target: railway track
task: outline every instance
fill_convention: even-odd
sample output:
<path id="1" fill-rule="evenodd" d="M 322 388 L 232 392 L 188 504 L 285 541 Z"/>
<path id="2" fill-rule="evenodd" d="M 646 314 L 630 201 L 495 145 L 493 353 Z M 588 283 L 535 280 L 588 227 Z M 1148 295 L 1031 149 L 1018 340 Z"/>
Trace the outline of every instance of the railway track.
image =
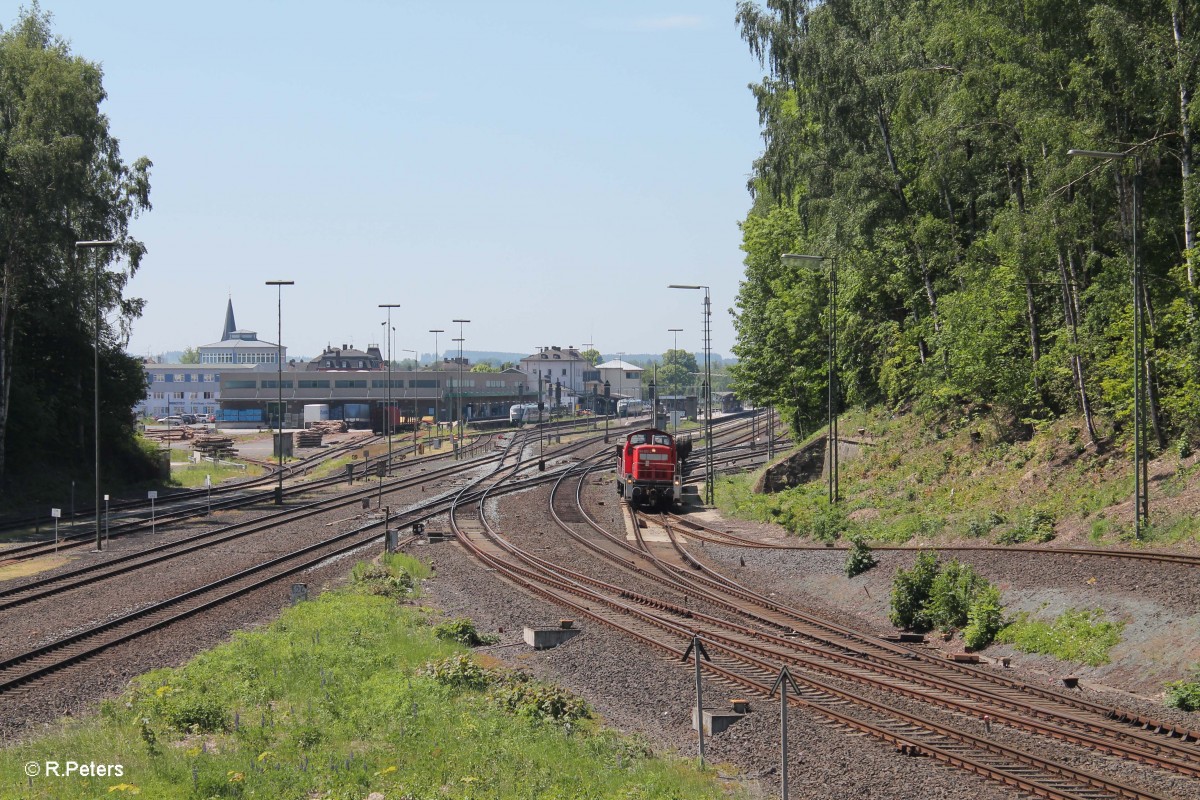
<path id="1" fill-rule="evenodd" d="M 373 545 L 381 540 L 384 520 L 374 520 L 239 571 L 58 638 L 0 661 L 0 694 L 18 698 L 44 678 L 112 648 L 128 644 L 145 635 L 206 612 L 287 577 Z M 493 462 L 506 468 L 507 483 L 500 491 L 517 491 L 555 479 L 552 473 L 533 472 L 529 466 L 533 459 L 520 454 L 529 448 L 524 436 L 512 436 L 501 454 L 446 468 L 447 473 L 457 470 L 477 470 Z M 24 587 L 16 587 L 6 609 L 10 612 L 14 606 L 102 580 L 119 573 L 144 568 L 181 554 L 177 552 L 157 552 L 142 560 L 138 553 L 115 571 L 101 569 L 89 575 L 56 576 L 57 585 L 36 589 L 39 598 L 20 595 Z M 455 495 L 429 501 L 391 519 L 401 526 L 446 512 L 454 501 L 476 497 L 473 480 Z M 358 501 L 361 494 L 374 495 L 377 490 L 373 487 L 356 492 L 354 497 L 342 497 L 291 510 L 286 521 L 307 518 Z M 587 440 L 562 447 L 555 454 L 559 459 L 593 443 Z M 272 529 L 282 524 L 280 519 L 256 522 L 254 532 Z M 209 546 L 204 542 L 195 542 L 200 547 Z"/>
<path id="2" fill-rule="evenodd" d="M 867 700 L 841 684 L 870 686 L 871 693 L 927 702 L 954 716 L 978 719 L 985 713 L 1001 724 L 1188 776 L 1200 775 L 1200 751 L 1191 732 L 1162 730 L 1172 735 L 1156 735 L 1120 722 L 1119 710 L 1062 702 L 1055 693 L 993 678 L 963 665 L 938 662 L 901 647 L 803 615 L 704 570 L 670 532 L 672 559 L 652 552 L 636 520 L 637 548 L 608 531 L 592 541 L 591 548 L 646 581 L 657 573 L 668 594 L 688 591 L 686 606 L 596 580 L 518 549 L 493 530 L 480 509 L 469 524 L 457 526 L 460 539 L 476 556 L 520 586 L 678 656 L 687 640 L 701 630 L 704 641 L 721 654 L 717 663 L 706 668 L 719 677 L 766 694 L 781 664 L 788 663 L 803 677 L 805 695 L 797 701 L 837 722 L 894 744 L 906 752 L 924 754 L 1041 797 L 1082 798 L 1116 797 L 1149 798 L 1162 795 L 1031 752 L 1007 747 L 961 728 L 917 717 L 885 701 Z M 580 503 L 562 520 L 563 501 L 553 494 L 550 509 L 564 531 L 592 523 Z M 723 615 L 701 613 L 697 602 L 722 607 Z M 753 626 L 731 621 L 731 617 L 751 618 Z M 576 494 L 581 495 L 585 478 L 581 475 Z"/>

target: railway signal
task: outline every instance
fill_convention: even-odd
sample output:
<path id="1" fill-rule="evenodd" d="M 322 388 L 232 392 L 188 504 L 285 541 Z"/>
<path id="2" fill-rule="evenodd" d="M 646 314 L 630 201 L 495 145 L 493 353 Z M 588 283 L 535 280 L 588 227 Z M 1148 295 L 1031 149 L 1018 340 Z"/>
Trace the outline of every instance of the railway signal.
<path id="1" fill-rule="evenodd" d="M 695 633 L 692 640 L 681 659 L 683 663 L 687 662 L 689 656 L 695 651 L 696 720 L 698 735 L 698 744 L 700 768 L 704 769 L 704 756 L 705 752 L 702 689 L 701 657 L 712 662 L 702 642 L 699 633 Z"/>
<path id="2" fill-rule="evenodd" d="M 785 664 L 781 669 L 768 697 L 773 697 L 776 691 L 780 690 L 781 707 L 781 797 L 787 800 L 789 787 L 788 776 L 788 717 L 787 688 L 789 683 L 798 696 L 801 691 Z"/>

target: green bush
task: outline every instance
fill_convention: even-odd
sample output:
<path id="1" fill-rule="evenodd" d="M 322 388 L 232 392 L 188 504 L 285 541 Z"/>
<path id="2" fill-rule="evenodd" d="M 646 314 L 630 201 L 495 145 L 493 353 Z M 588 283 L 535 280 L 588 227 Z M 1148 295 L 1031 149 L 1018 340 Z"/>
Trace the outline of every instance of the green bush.
<path id="1" fill-rule="evenodd" d="M 1200 682 L 1176 681 L 1168 684 L 1165 702 L 1167 706 L 1189 712 L 1200 710 Z"/>
<path id="2" fill-rule="evenodd" d="M 1029 543 L 1043 543 L 1048 542 L 1055 538 L 1055 519 L 1053 515 L 1046 511 L 1034 509 L 1011 528 L 999 535 L 996 540 L 997 544 L 1007 545 Z"/>
<path id="3" fill-rule="evenodd" d="M 854 534 L 849 537 L 851 544 L 848 551 L 844 569 L 847 577 L 852 578 L 876 566 L 877 562 L 869 547 L 860 535 Z"/>
<path id="4" fill-rule="evenodd" d="M 1003 608 L 1001 604 L 1001 596 L 998 588 L 989 583 L 980 589 L 971 601 L 968 613 L 968 623 L 963 632 L 965 646 L 974 650 L 981 649 L 991 643 L 1003 626 Z"/>
<path id="5" fill-rule="evenodd" d="M 1000 627 L 1003 612 L 999 590 L 975 572 L 971 566 L 953 560 L 944 565 L 939 565 L 935 551 L 922 552 L 911 570 L 898 569 L 892 583 L 889 618 L 896 627 L 922 632 L 936 628 L 946 631 L 965 627 L 963 640 L 972 648 L 981 648 L 991 641 Z"/>
<path id="6" fill-rule="evenodd" d="M 836 541 L 848 527 L 848 521 L 841 505 L 826 505 L 818 510 L 811 522 L 810 528 L 813 536 L 820 541 L 830 544 Z"/>
<path id="7" fill-rule="evenodd" d="M 975 573 L 972 567 L 953 560 L 940 568 L 932 581 L 924 610 L 930 624 L 940 630 L 947 631 L 964 627 L 968 621 L 968 610 L 974 596 L 987 582 Z"/>
<path id="8" fill-rule="evenodd" d="M 928 630 L 932 627 L 924 610 L 929 597 L 929 592 L 938 569 L 937 554 L 933 551 L 920 553 L 911 571 L 898 568 L 892 583 L 889 618 L 896 627 L 921 631 Z"/>
<path id="9" fill-rule="evenodd" d="M 469 647 L 494 644 L 499 641 L 499 637 L 491 634 L 482 634 L 478 632 L 472 620 L 468 618 L 456 618 L 437 625 L 433 629 L 434 634 L 440 639 L 457 642 Z"/>
<path id="10" fill-rule="evenodd" d="M 506 674 L 493 690 L 492 696 L 497 705 L 510 713 L 539 721 L 567 723 L 592 717 L 592 710 L 586 701 L 557 686 L 534 681 L 526 674 L 519 672 L 511 672 Z"/>
<path id="11" fill-rule="evenodd" d="M 394 569 L 382 564 L 360 562 L 352 569 L 352 575 L 356 588 L 368 594 L 396 599 L 403 599 L 412 596 L 414 592 L 414 581 L 410 574 L 400 569 Z"/>
<path id="12" fill-rule="evenodd" d="M 455 688 L 484 689 L 493 684 L 497 678 L 496 674 L 480 666 L 467 654 L 458 654 L 437 661 L 427 662 L 421 670 L 420 674 L 431 678 L 440 684 Z"/>
<path id="13" fill-rule="evenodd" d="M 1200 664 L 1196 664 L 1191 669 L 1191 680 L 1182 680 L 1168 683 L 1166 687 L 1165 704 L 1170 707 L 1189 712 L 1200 710 Z"/>

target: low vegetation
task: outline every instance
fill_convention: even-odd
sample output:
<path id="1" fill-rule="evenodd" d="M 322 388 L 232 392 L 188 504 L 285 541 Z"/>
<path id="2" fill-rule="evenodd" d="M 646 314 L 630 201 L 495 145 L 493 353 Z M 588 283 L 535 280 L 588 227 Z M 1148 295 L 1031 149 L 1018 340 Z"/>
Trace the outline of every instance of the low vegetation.
<path id="1" fill-rule="evenodd" d="M 242 465 L 185 462 L 172 464 L 171 473 L 171 483 L 186 488 L 196 488 L 205 486 L 205 478 L 210 477 L 213 487 L 227 480 L 234 479 L 242 480 L 260 476 L 263 472 L 262 468 L 251 464 L 240 464 Z"/>
<path id="2" fill-rule="evenodd" d="M 643 743 L 600 729 L 583 700 L 521 674 L 480 665 L 455 643 L 434 635 L 426 610 L 382 596 L 374 587 L 387 582 L 377 565 L 357 568 L 360 579 L 349 590 L 327 593 L 288 609 L 276 623 L 198 656 L 183 667 L 153 671 L 136 679 L 124 697 L 104 704 L 100 715 L 66 722 L 50 734 L 0 751 L 0 796 L 28 798 L 161 797 L 196 798 L 301 797 L 362 798 L 374 791 L 393 798 L 598 798 L 697 800 L 721 795 L 712 773 L 701 774 L 684 762 L 655 759 Z M 63 779 L 25 777 L 24 763 L 67 758 L 122 765 L 122 776 Z M 389 579 L 405 574 L 418 587 L 422 572 L 408 558 L 396 555 L 382 565 Z"/>
<path id="3" fill-rule="evenodd" d="M 1191 666 L 1190 674 L 1190 680 L 1180 680 L 1169 683 L 1166 687 L 1165 702 L 1167 706 L 1189 712 L 1200 711 L 1200 663 Z"/>
<path id="4" fill-rule="evenodd" d="M 846 412 L 841 421 L 843 431 L 864 431 L 846 437 L 863 443 L 854 457 L 843 457 L 840 466 L 841 503 L 830 509 L 825 483 L 819 479 L 768 496 L 751 491 L 758 474 L 735 475 L 718 480 L 717 503 L 729 515 L 779 524 L 796 535 L 827 542 L 857 534 L 869 541 L 897 543 L 970 539 L 1000 544 L 1043 543 L 1062 536 L 1064 530 L 1073 530 L 1097 543 L 1133 542 L 1132 520 L 1127 513 L 1113 514 L 1109 507 L 1128 502 L 1134 491 L 1129 455 L 1117 445 L 1099 451 L 1081 445 L 1078 420 L 1066 418 L 1034 424 L 1012 419 L 996 411 L 975 406 L 955 410 L 894 415 L 881 410 Z M 1200 518 L 1191 502 L 1161 506 L 1152 526 L 1143 531 L 1142 544 L 1159 545 L 1200 541 Z M 1200 464 L 1189 450 L 1176 447 L 1156 455 L 1167 474 L 1156 486 L 1163 496 L 1177 497 L 1194 485 Z"/>
<path id="5" fill-rule="evenodd" d="M 935 552 L 920 553 L 912 569 L 898 569 L 892 583 L 889 618 L 896 627 L 922 632 L 936 629 L 944 631 L 963 630 L 965 644 L 975 650 L 990 644 L 1002 627 L 1003 611 L 999 590 L 967 565 L 954 560 L 941 565 Z"/>
<path id="6" fill-rule="evenodd" d="M 997 641 L 1011 644 L 1023 652 L 1050 655 L 1061 660 L 1093 666 L 1099 666 L 1109 663 L 1109 652 L 1120 640 L 1125 623 L 1106 620 L 1102 609 L 1083 610 L 1071 608 L 1049 621 L 1041 620 L 1025 611 L 998 633 Z"/>
<path id="7" fill-rule="evenodd" d="M 474 647 L 494 644 L 499 641 L 499 637 L 492 634 L 480 633 L 476 628 L 473 621 L 468 618 L 456 618 L 435 626 L 433 630 L 435 636 L 441 639 L 458 643 L 468 647 Z"/>
<path id="8" fill-rule="evenodd" d="M 845 573 L 848 578 L 852 578 L 869 570 L 877 565 L 876 559 L 864 539 L 857 535 L 851 535 L 850 540 L 850 545 L 844 567 Z"/>

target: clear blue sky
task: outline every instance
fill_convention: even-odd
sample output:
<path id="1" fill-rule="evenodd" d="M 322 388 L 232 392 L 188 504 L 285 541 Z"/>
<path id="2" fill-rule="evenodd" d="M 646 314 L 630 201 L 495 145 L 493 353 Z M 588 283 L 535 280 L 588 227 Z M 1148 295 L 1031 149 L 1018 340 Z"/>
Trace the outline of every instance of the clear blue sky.
<path id="1" fill-rule="evenodd" d="M 433 352 L 433 327 L 445 352 L 463 317 L 467 349 L 533 352 L 539 345 L 592 343 L 603 352 L 662 352 L 672 345 L 668 328 L 681 327 L 680 348 L 700 350 L 702 293 L 667 289 L 669 283 L 709 284 L 713 291 L 713 352 L 729 354 L 734 336 L 729 314 L 743 270 L 738 223 L 751 205 L 745 182 L 762 144 L 749 85 L 763 74 L 737 33 L 732 0 L 569 2 L 226 2 L 41 0 L 75 53 L 104 65 L 109 121 L 126 161 L 145 155 L 152 159 L 152 210 L 133 224 L 150 251 L 130 291 L 148 301 L 129 350 L 145 356 L 218 340 L 227 298 L 232 297 L 238 325 L 275 342 L 276 293 L 264 280 L 295 279 L 283 292 L 283 341 L 292 356 L 314 356 L 326 345 L 385 343 L 378 303 L 397 302 L 395 347 Z"/>

